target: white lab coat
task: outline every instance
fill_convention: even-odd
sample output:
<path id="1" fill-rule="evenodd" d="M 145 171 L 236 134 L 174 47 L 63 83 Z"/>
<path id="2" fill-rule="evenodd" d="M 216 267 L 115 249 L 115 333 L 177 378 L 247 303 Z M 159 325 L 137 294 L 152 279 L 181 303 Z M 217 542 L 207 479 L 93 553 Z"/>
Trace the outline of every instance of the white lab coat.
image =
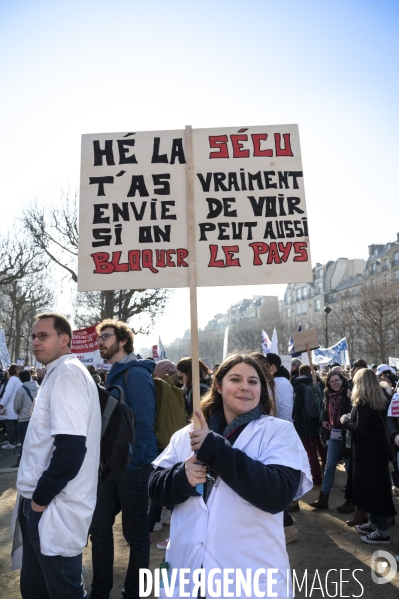
<path id="1" fill-rule="evenodd" d="M 278 418 L 292 422 L 293 402 L 293 387 L 290 381 L 284 377 L 274 377 L 275 388 L 276 410 L 276 415 Z"/>
<path id="2" fill-rule="evenodd" d="M 218 477 L 206 505 L 201 497 L 192 497 L 174 508 L 171 519 L 170 538 L 166 558 L 170 568 L 188 568 L 191 572 L 202 567 L 208 572 L 213 568 L 223 568 L 241 569 L 245 576 L 247 567 L 252 570 L 252 576 L 258 568 L 268 569 L 277 568 L 278 572 L 272 576 L 278 582 L 272 586 L 273 592 L 277 592 L 279 597 L 286 597 L 290 586 L 289 565 L 283 525 L 283 512 L 276 514 L 266 513 L 240 497 L 224 482 Z M 301 479 L 296 500 L 313 487 L 307 455 L 292 424 L 268 415 L 250 422 L 236 440 L 233 447 L 243 451 L 252 458 L 266 464 L 284 465 L 302 471 Z M 169 445 L 152 465 L 166 468 L 185 460 L 192 455 L 189 435 L 190 425 L 174 434 Z M 263 593 L 267 588 L 267 574 L 260 577 L 259 589 Z M 179 597 L 179 588 L 175 587 L 174 597 Z"/>
<path id="3" fill-rule="evenodd" d="M 63 490 L 53 499 L 44 511 L 39 523 L 39 530 L 41 553 L 48 556 L 58 555 L 72 557 L 80 554 L 86 544 L 88 532 L 96 502 L 100 451 L 101 417 L 98 395 L 95 383 L 87 370 L 72 353 L 59 358 L 47 366 L 46 376 L 39 390 L 26 436 L 17 479 L 17 487 L 19 494 L 26 498 L 31 499 L 42 473 L 48 468 L 54 448 L 54 436 L 61 434 L 85 436 L 87 449 L 83 463 L 76 477 L 67 483 Z"/>
<path id="4" fill-rule="evenodd" d="M 9 380 L 3 396 L 0 400 L 0 405 L 4 405 L 4 414 L 2 415 L 2 419 L 18 420 L 18 416 L 14 410 L 14 399 L 17 392 L 22 386 L 23 384 L 18 376 L 11 376 Z"/>

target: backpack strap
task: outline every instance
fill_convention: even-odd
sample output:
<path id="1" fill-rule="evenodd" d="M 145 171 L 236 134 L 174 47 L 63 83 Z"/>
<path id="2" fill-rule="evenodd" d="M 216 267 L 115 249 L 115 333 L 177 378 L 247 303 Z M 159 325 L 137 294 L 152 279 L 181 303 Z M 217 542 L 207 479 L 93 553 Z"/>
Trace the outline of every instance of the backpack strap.
<path id="1" fill-rule="evenodd" d="M 120 386 L 114 385 L 105 390 L 108 395 L 108 400 L 102 415 L 102 423 L 101 438 L 103 437 L 107 429 L 112 415 L 114 411 L 118 404 L 124 404 L 124 394 L 122 389 Z M 113 390 L 117 390 L 120 397 L 116 397 L 111 391 Z M 98 383 L 97 385 L 99 388 L 100 386 Z"/>
<path id="2" fill-rule="evenodd" d="M 32 395 L 31 392 L 27 386 L 26 385 L 22 385 L 22 387 L 28 395 L 31 401 L 32 401 L 33 403 L 34 399 Z"/>

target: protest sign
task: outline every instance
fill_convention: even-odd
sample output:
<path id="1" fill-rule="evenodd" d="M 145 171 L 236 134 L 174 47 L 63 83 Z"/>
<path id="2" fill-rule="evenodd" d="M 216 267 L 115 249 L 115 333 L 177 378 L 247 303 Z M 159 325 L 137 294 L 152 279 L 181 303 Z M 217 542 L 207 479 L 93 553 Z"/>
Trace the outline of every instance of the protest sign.
<path id="1" fill-rule="evenodd" d="M 105 364 L 100 355 L 96 341 L 98 335 L 96 331 L 96 325 L 82 329 L 73 331 L 73 335 L 71 352 L 74 353 L 84 366 L 93 366 L 97 371 L 98 369 L 105 370 L 109 370 L 110 366 L 109 364 Z"/>
<path id="2" fill-rule="evenodd" d="M 132 132 L 82 135 L 82 148 L 78 287 L 80 291 L 177 287 L 189 287 L 188 265 L 195 259 L 196 286 L 237 285 L 272 283 L 304 282 L 312 280 L 306 207 L 298 129 L 296 125 L 246 127 L 145 132 Z M 187 214 L 187 207 L 193 208 L 193 229 L 195 249 L 189 252 Z"/>
<path id="3" fill-rule="evenodd" d="M 293 125 L 236 128 L 194 129 L 187 126 L 185 130 L 82 135 L 78 270 L 78 291 L 190 287 L 191 355 L 194 364 L 198 361 L 197 287 L 270 283 L 307 282 L 312 280 L 307 218 L 298 127 Z M 194 417 L 197 426 L 195 411 L 199 406 L 199 372 L 193 367 L 192 378 Z"/>
<path id="4" fill-rule="evenodd" d="M 10 367 L 11 362 L 6 342 L 4 331 L 3 329 L 0 329 L 0 367 L 3 368 L 8 368 L 9 365 Z"/>
<path id="5" fill-rule="evenodd" d="M 312 360 L 311 354 L 311 350 L 319 347 L 319 343 L 317 331 L 315 328 L 304 330 L 299 330 L 291 335 L 290 339 L 292 339 L 293 345 L 295 349 L 295 352 L 302 352 L 306 351 L 306 353 L 311 370 L 313 384 L 316 384 L 316 376 L 313 365 Z"/>
<path id="6" fill-rule="evenodd" d="M 389 406 L 387 416 L 392 417 L 398 417 L 399 419 L 399 393 L 395 393 L 393 396 Z"/>
<path id="7" fill-rule="evenodd" d="M 318 338 L 317 330 L 314 328 L 310 328 L 312 329 L 302 330 L 291 334 L 296 352 L 301 352 L 310 350 L 318 348 L 320 345 Z"/>

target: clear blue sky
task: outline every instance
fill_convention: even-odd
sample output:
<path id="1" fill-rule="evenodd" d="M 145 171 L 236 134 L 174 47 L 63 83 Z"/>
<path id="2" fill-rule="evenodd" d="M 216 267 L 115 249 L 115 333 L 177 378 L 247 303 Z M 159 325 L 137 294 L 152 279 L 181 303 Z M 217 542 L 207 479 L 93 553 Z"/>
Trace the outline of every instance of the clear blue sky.
<path id="1" fill-rule="evenodd" d="M 47 202 L 56 202 L 62 189 L 79 187 L 80 137 L 82 133 L 183 128 L 187 124 L 198 127 L 299 123 L 313 263 L 345 256 L 367 258 L 367 244 L 394 240 L 398 229 L 398 107 L 399 3 L 395 0 L 292 0 L 200 1 L 83 1 L 79 2 L 0 0 L 0 52 L 1 96 L 0 192 L 3 228 L 34 197 Z M 200 291 L 200 320 L 201 326 L 218 311 L 223 311 L 234 299 L 260 292 L 247 287 Z M 179 314 L 171 305 L 168 320 L 160 321 L 156 331 L 169 342 L 174 335 L 167 322 L 174 321 L 177 335 L 190 325 L 181 310 L 185 292 L 179 292 Z M 281 293 L 281 289 L 263 286 L 262 293 Z"/>

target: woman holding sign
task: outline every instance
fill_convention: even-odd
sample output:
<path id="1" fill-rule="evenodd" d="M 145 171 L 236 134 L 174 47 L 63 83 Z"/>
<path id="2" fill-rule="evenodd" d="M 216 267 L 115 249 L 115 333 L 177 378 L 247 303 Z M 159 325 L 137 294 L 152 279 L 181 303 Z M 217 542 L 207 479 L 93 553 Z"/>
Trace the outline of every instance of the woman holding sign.
<path id="1" fill-rule="evenodd" d="M 197 412 L 201 428 L 193 429 L 191 424 L 174 434 L 169 445 L 153 464 L 155 468 L 150 480 L 150 498 L 157 502 L 174 507 L 171 522 L 171 536 L 165 557 L 171 569 L 188 568 L 191 574 L 198 568 L 204 568 L 206 577 L 213 568 L 230 569 L 230 590 L 235 587 L 240 570 L 245 578 L 247 567 L 250 571 L 252 582 L 261 593 L 277 592 L 277 597 L 287 597 L 289 564 L 286 550 L 283 523 L 283 511 L 294 498 L 298 498 L 313 487 L 307 456 L 291 423 L 269 416 L 273 408 L 264 373 L 256 361 L 250 356 L 238 354 L 227 358 L 217 370 L 211 388 L 201 399 L 201 412 Z M 204 492 L 201 496 L 196 490 L 197 483 L 204 483 Z M 191 594 L 199 591 L 191 578 Z M 219 585 L 225 582 L 221 572 L 217 577 Z M 208 588 L 202 587 L 201 595 L 209 596 Z M 257 595 L 252 585 L 251 597 Z M 174 596 L 179 596 L 179 589 L 175 588 Z"/>

